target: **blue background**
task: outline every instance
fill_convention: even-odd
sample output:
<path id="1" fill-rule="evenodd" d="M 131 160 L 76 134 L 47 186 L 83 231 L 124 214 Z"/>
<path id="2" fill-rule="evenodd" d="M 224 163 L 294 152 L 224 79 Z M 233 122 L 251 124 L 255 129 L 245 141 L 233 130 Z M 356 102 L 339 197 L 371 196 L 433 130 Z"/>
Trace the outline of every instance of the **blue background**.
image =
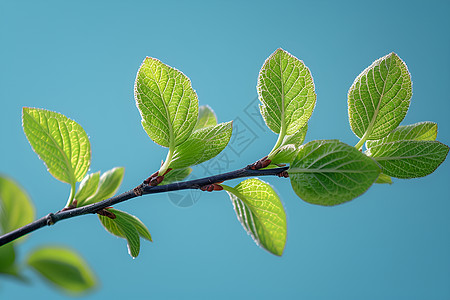
<path id="1" fill-rule="evenodd" d="M 407 63 L 413 79 L 413 99 L 404 124 L 428 120 L 439 123 L 438 140 L 450 145 L 449 93 L 450 71 L 450 2 L 444 1 L 258 1 L 247 3 L 235 1 L 184 2 L 164 1 L 0 1 L 0 125 L 1 131 L 0 172 L 9 175 L 25 187 L 35 203 L 38 217 L 62 208 L 67 198 L 69 187 L 53 178 L 29 146 L 21 127 L 21 110 L 23 106 L 39 107 L 63 113 L 81 124 L 91 138 L 92 154 L 91 172 L 124 165 L 126 170 L 121 192 L 132 188 L 157 169 L 166 151 L 152 142 L 141 127 L 139 114 L 133 99 L 133 84 L 138 67 L 146 55 L 158 58 L 189 76 L 202 104 L 208 104 L 216 111 L 219 121 L 235 120 L 235 127 L 246 133 L 234 138 L 219 160 L 194 169 L 195 177 L 238 168 L 267 154 L 276 139 L 254 114 L 257 108 L 256 87 L 257 75 L 264 61 L 276 48 L 281 47 L 304 61 L 313 73 L 318 97 L 306 140 L 337 138 L 352 145 L 358 141 L 349 128 L 347 113 L 347 92 L 355 77 L 374 60 L 394 50 Z M 288 238 L 284 255 L 280 258 L 259 249 L 241 227 L 226 193 L 196 193 L 146 196 L 117 206 L 138 216 L 147 224 L 154 238 L 154 243 L 143 242 L 140 257 L 134 260 L 128 256 L 124 241 L 106 234 L 95 216 L 83 216 L 37 231 L 18 249 L 21 261 L 32 248 L 48 243 L 72 246 L 90 263 L 101 282 L 99 289 L 87 295 L 87 299 L 118 299 L 122 297 L 162 299 L 272 299 L 450 299 L 450 164 L 447 159 L 431 176 L 413 180 L 395 180 L 394 185 L 377 185 L 353 202 L 331 208 L 315 206 L 301 201 L 292 191 L 288 179 L 266 178 L 278 191 L 287 211 Z M 0 299 L 56 298 L 63 296 L 27 270 L 33 284 L 24 285 L 0 276 Z M 182 208 L 172 200 L 192 196 L 196 204 Z"/>

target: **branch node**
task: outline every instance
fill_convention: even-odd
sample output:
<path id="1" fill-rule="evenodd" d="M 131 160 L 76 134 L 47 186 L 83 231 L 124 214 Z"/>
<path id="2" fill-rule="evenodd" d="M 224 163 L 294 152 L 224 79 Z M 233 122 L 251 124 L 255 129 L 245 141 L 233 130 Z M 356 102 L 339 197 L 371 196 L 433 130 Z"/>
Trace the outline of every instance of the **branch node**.
<path id="1" fill-rule="evenodd" d="M 275 175 L 277 176 L 281 178 L 281 177 L 288 178 L 289 176 L 288 172 L 287 171 L 283 171 Z"/>
<path id="2" fill-rule="evenodd" d="M 138 186 L 133 189 L 134 194 L 137 196 L 142 196 L 143 194 L 143 184 L 142 184 Z"/>
<path id="3" fill-rule="evenodd" d="M 47 222 L 47 226 L 50 226 L 55 224 L 54 214 L 53 213 L 49 213 L 46 217 L 47 221 L 46 224 Z"/>
<path id="4" fill-rule="evenodd" d="M 267 167 L 271 162 L 270 158 L 269 160 L 267 155 L 254 163 L 247 166 L 246 168 L 253 170 L 259 170 L 259 169 Z"/>
<path id="5" fill-rule="evenodd" d="M 224 181 L 221 181 L 216 183 L 210 184 L 208 184 L 200 187 L 201 190 L 204 191 L 212 192 L 213 191 L 218 191 L 223 190 L 223 187 L 219 184 L 223 182 Z"/>
<path id="6" fill-rule="evenodd" d="M 111 219 L 115 219 L 116 217 L 116 215 L 112 212 L 108 211 L 109 208 L 113 208 L 111 207 L 107 207 L 105 208 L 100 210 L 96 212 L 97 214 L 107 217 Z"/>

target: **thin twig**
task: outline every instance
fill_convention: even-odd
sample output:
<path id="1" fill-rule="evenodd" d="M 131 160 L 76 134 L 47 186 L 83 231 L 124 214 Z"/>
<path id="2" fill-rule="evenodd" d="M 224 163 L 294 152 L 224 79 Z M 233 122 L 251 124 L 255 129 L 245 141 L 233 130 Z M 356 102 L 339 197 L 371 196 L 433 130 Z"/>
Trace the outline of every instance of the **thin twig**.
<path id="1" fill-rule="evenodd" d="M 162 193 L 172 191 L 188 189 L 199 189 L 203 186 L 238 178 L 257 176 L 268 176 L 273 175 L 277 176 L 288 169 L 288 167 L 283 167 L 270 169 L 258 170 L 251 169 L 252 164 L 247 167 L 226 173 L 193 180 L 173 183 L 165 185 L 151 186 L 144 183 L 133 189 L 121 194 L 99 202 L 82 207 L 59 211 L 55 213 L 51 213 L 46 216 L 13 231 L 0 236 L 0 246 L 4 245 L 38 229 L 43 227 L 52 225 L 59 221 L 82 215 L 94 213 L 106 208 L 133 198 L 148 194 Z"/>

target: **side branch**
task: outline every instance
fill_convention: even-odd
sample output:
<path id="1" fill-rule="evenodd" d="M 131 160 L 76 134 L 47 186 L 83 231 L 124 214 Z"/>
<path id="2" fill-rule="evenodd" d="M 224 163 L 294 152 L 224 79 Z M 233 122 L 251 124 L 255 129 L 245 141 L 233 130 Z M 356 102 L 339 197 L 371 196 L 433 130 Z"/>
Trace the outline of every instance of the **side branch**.
<path id="1" fill-rule="evenodd" d="M 260 170 L 251 169 L 251 165 L 244 168 L 226 173 L 216 175 L 194 180 L 173 183 L 165 185 L 150 186 L 146 182 L 131 190 L 105 200 L 85 206 L 68 210 L 59 211 L 53 214 L 52 213 L 35 221 L 13 231 L 0 236 L 0 246 L 4 245 L 38 229 L 48 225 L 52 225 L 59 221 L 82 215 L 94 213 L 111 206 L 142 195 L 160 193 L 188 189 L 200 189 L 201 187 L 223 181 L 245 177 L 260 176 L 269 176 L 274 175 L 278 176 L 287 170 L 290 167 L 284 167 Z"/>

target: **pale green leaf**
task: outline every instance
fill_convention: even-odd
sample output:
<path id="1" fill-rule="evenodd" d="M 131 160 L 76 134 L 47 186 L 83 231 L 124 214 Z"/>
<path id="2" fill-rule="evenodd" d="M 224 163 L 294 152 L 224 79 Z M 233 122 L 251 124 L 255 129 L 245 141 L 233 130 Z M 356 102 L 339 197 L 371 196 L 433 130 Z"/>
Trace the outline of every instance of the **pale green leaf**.
<path id="1" fill-rule="evenodd" d="M 183 180 L 192 172 L 192 168 L 181 168 L 183 169 L 178 169 L 172 170 L 164 176 L 164 180 L 162 181 L 162 185 L 166 185 L 174 182 L 178 182 Z"/>
<path id="2" fill-rule="evenodd" d="M 182 144 L 176 147 L 175 149 L 170 168 L 177 169 L 183 168 L 199 164 L 212 158 L 219 154 L 227 145 L 231 137 L 232 131 L 232 121 L 224 123 L 221 123 L 217 125 L 204 128 L 194 131 L 192 135 Z"/>
<path id="3" fill-rule="evenodd" d="M 395 53 L 390 53 L 374 62 L 359 75 L 355 80 L 348 93 L 348 109 L 350 125 L 355 135 L 364 140 L 372 140 L 382 138 L 388 134 L 397 127 L 404 118 L 408 110 L 412 93 L 412 85 L 410 75 L 406 65 Z"/>
<path id="4" fill-rule="evenodd" d="M 294 159 L 298 151 L 298 149 L 296 146 L 292 144 L 288 144 L 279 148 L 276 152 L 271 161 L 272 164 L 276 164 L 291 163 Z"/>
<path id="5" fill-rule="evenodd" d="M 378 145 L 395 141 L 407 140 L 416 141 L 432 141 L 436 140 L 437 134 L 437 124 L 433 122 L 422 122 L 404 126 L 399 126 L 388 135 L 382 139 L 370 141 L 366 141 L 366 148 L 370 148 Z"/>
<path id="6" fill-rule="evenodd" d="M 98 202 L 107 199 L 111 197 L 116 193 L 120 186 L 122 182 L 124 174 L 124 167 L 116 167 L 102 174 L 99 180 L 98 188 L 95 194 L 86 200 L 78 204 L 78 206 L 81 206 Z"/>
<path id="7" fill-rule="evenodd" d="M 0 232 L 6 233 L 12 231 L 32 222 L 35 217 L 35 210 L 31 200 L 23 188 L 19 186 L 16 182 L 9 178 L 4 176 L 0 176 Z M 24 238 L 15 241 L 22 241 Z"/>
<path id="8" fill-rule="evenodd" d="M 398 178 L 413 178 L 422 177 L 430 174 L 435 171 L 438 166 L 444 161 L 449 151 L 449 147 L 437 141 L 394 141 L 371 147 L 367 152 L 368 155 L 374 157 L 381 166 L 384 174 Z"/>
<path id="9" fill-rule="evenodd" d="M 34 150 L 44 162 L 50 172 L 56 179 L 73 185 L 76 182 L 82 180 L 89 168 L 90 164 L 91 154 L 90 143 L 87 134 L 79 124 L 59 113 L 41 109 L 23 107 L 23 128 L 29 142 Z"/>
<path id="10" fill-rule="evenodd" d="M 51 283 L 69 293 L 78 293 L 85 292 L 92 289 L 97 285 L 96 278 L 84 260 L 76 253 L 71 249 L 60 247 L 43 247 L 34 251 L 28 256 L 27 263 L 36 271 Z"/>
<path id="11" fill-rule="evenodd" d="M 261 113 L 268 127 L 276 133 L 291 135 L 295 133 L 306 124 L 312 114 L 316 100 L 313 79 L 309 70 L 302 61 L 280 48 L 275 51 L 265 62 L 259 74 L 257 87 L 259 98 L 262 104 L 260 107 Z"/>
<path id="12" fill-rule="evenodd" d="M 392 178 L 389 176 L 383 173 L 380 173 L 380 174 L 375 183 L 378 184 L 392 184 Z"/>
<path id="13" fill-rule="evenodd" d="M 152 140 L 160 145 L 167 147 L 172 147 L 180 144 L 188 138 L 197 122 L 198 110 L 198 101 L 197 96 L 191 85 L 189 78 L 176 69 L 169 66 L 154 58 L 147 57 L 143 62 L 138 72 L 135 83 L 135 99 L 142 118 L 142 125 L 149 136 Z"/>
<path id="14" fill-rule="evenodd" d="M 98 187 L 100 175 L 100 171 L 95 173 L 89 174 L 82 180 L 80 184 L 77 192 L 75 196 L 75 198 L 78 202 L 78 204 L 80 204 L 90 197 L 96 193 Z"/>
<path id="15" fill-rule="evenodd" d="M 301 147 L 299 152 L 288 171 L 292 186 L 295 192 L 300 198 L 309 203 L 327 206 L 336 205 L 349 201 L 362 194 L 376 181 L 380 172 L 380 169 L 374 160 L 359 151 L 355 148 L 348 145 L 337 140 L 316 140 L 308 143 Z"/>
<path id="16" fill-rule="evenodd" d="M 194 129 L 195 130 L 211 126 L 217 125 L 217 118 L 212 108 L 207 105 L 204 105 L 199 107 L 198 119 Z"/>
<path id="17" fill-rule="evenodd" d="M 286 135 L 283 140 L 281 144 L 282 146 L 284 145 L 293 144 L 297 147 L 301 146 L 305 138 L 307 131 L 308 126 L 306 123 L 306 125 L 299 129 L 298 131 L 291 135 Z"/>
<path id="18" fill-rule="evenodd" d="M 140 244 L 139 240 L 139 236 L 152 242 L 152 239 L 150 233 L 145 225 L 136 217 L 120 210 L 112 209 L 107 210 L 115 214 L 116 218 L 114 219 L 99 215 L 99 219 L 106 230 L 112 234 L 119 237 L 127 239 L 127 241 L 129 252 L 132 257 L 136 257 L 139 253 Z M 139 234 L 138 235 L 138 241 L 136 241 L 136 237 L 135 233 Z"/>
<path id="19" fill-rule="evenodd" d="M 286 215 L 282 204 L 277 194 L 270 185 L 256 178 L 252 178 L 242 182 L 233 188 L 223 185 L 224 189 L 228 192 L 232 202 L 239 221 L 247 232 L 254 240 L 258 244 L 268 251 L 276 255 L 281 256 L 285 247 L 287 232 Z"/>

